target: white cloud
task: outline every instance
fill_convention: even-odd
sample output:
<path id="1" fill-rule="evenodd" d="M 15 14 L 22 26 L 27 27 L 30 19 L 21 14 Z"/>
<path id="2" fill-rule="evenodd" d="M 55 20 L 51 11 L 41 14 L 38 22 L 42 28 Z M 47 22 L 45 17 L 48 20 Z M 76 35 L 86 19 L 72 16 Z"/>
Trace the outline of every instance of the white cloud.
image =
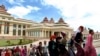
<path id="1" fill-rule="evenodd" d="M 13 4 L 22 5 L 20 4 L 26 1 L 23 0 L 5 0 L 11 4 Z"/>
<path id="2" fill-rule="evenodd" d="M 5 0 L 8 1 L 10 3 L 14 3 L 14 0 Z"/>
<path id="3" fill-rule="evenodd" d="M 83 25 L 87 27 L 91 27 L 96 30 L 99 30 L 100 32 L 100 26 L 99 28 L 100 21 L 99 23 L 100 13 L 100 2 L 99 4 L 100 0 L 41 0 L 43 5 L 50 6 L 52 6 L 58 9 L 61 13 L 61 15 L 69 19 L 65 19 L 68 24 L 69 22 L 70 26 L 72 26 L 75 30 L 79 25 Z M 93 14 L 88 17 L 84 17 L 84 15 L 88 14 L 86 13 Z"/>
<path id="4" fill-rule="evenodd" d="M 29 6 L 24 7 L 22 6 L 15 6 L 11 8 L 9 8 L 7 12 L 8 12 L 15 16 L 23 18 L 21 17 L 25 17 L 23 16 L 27 15 L 33 11 L 33 12 L 36 11 L 37 11 L 41 8 Z"/>

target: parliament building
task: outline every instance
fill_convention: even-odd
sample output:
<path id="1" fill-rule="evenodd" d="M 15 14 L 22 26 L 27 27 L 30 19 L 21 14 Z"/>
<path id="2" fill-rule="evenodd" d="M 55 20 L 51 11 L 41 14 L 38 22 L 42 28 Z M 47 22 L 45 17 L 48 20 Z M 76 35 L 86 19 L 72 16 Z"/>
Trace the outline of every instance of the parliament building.
<path id="1" fill-rule="evenodd" d="M 31 20 L 28 20 L 20 18 L 15 18 L 9 13 L 7 11 L 4 5 L 1 5 L 0 8 L 0 40 L 1 38 L 4 39 L 2 38 L 9 39 L 17 39 L 25 37 L 26 38 L 48 38 L 55 32 L 59 32 L 63 31 L 63 32 L 67 33 L 68 37 L 71 37 L 71 33 L 73 32 L 73 29 L 69 27 L 70 26 L 66 23 L 64 21 L 61 17 L 58 22 L 54 22 L 53 18 L 52 17 L 49 21 L 47 17 L 44 17 L 43 21 L 39 23 L 35 22 Z"/>
<path id="2" fill-rule="evenodd" d="M 62 32 L 62 31 L 66 33 L 69 39 L 71 36 L 72 36 L 74 31 L 73 32 L 73 28 L 71 28 L 68 24 L 64 22 L 63 18 L 61 18 L 57 21 L 59 22 L 55 22 L 52 17 L 49 21 L 47 17 L 44 17 L 43 21 L 39 23 L 36 22 L 31 20 L 28 20 L 20 18 L 15 18 L 9 13 L 7 11 L 4 5 L 0 5 L 0 39 L 13 39 L 28 38 L 38 38 L 36 39 L 41 38 L 49 38 L 50 36 L 54 34 L 54 32 Z M 96 32 L 95 37 L 96 38 L 100 38 L 100 33 L 98 32 Z M 83 35 L 86 36 L 88 33 L 86 30 Z"/>

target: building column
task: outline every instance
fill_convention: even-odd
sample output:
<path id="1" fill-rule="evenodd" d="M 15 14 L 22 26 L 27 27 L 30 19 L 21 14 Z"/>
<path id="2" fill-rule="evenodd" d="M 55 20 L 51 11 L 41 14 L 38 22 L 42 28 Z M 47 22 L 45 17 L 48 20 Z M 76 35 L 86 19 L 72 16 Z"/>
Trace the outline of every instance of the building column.
<path id="1" fill-rule="evenodd" d="M 51 37 L 52 33 L 53 32 L 49 31 L 49 39 Z"/>
<path id="2" fill-rule="evenodd" d="M 34 33 L 34 38 L 35 36 L 35 31 Z"/>
<path id="3" fill-rule="evenodd" d="M 29 35 L 30 32 L 28 30 L 28 37 L 30 37 L 30 33 Z"/>
<path id="4" fill-rule="evenodd" d="M 10 23 L 9 30 L 9 35 L 12 36 L 13 36 L 13 23 Z"/>
<path id="5" fill-rule="evenodd" d="M 16 24 L 16 36 L 18 36 L 18 24 Z"/>
<path id="6" fill-rule="evenodd" d="M 29 31 L 29 35 L 31 38 L 31 31 Z"/>
<path id="7" fill-rule="evenodd" d="M 39 38 L 40 37 L 39 33 L 40 33 L 38 29 L 37 32 L 37 37 Z"/>
<path id="8" fill-rule="evenodd" d="M 32 38 L 33 36 L 33 30 L 32 32 Z"/>
<path id="9" fill-rule="evenodd" d="M 34 34 L 32 30 L 32 37 L 34 37 Z"/>
<path id="10" fill-rule="evenodd" d="M 39 30 L 37 30 L 37 37 L 39 37 Z"/>
<path id="11" fill-rule="evenodd" d="M 48 31 L 48 38 L 50 38 L 50 31 Z"/>
<path id="12" fill-rule="evenodd" d="M 36 37 L 38 37 L 38 33 L 36 29 Z"/>
<path id="13" fill-rule="evenodd" d="M 33 37 L 33 32 L 31 30 L 31 37 Z"/>
<path id="14" fill-rule="evenodd" d="M 44 37 L 44 32 L 45 31 L 41 30 L 41 37 Z"/>
<path id="15" fill-rule="evenodd" d="M 29 37 L 28 36 L 28 30 L 25 30 L 25 36 Z M 27 29 L 27 25 L 26 24 L 25 29 Z"/>
<path id="16" fill-rule="evenodd" d="M 36 29 L 34 32 L 34 37 L 37 37 L 36 34 L 37 36 Z"/>
<path id="17" fill-rule="evenodd" d="M 41 37 L 45 38 L 46 37 L 46 33 L 44 29 L 43 32 L 43 36 Z"/>
<path id="18" fill-rule="evenodd" d="M 71 37 L 71 32 L 69 30 L 68 35 L 68 39 L 72 38 Z"/>
<path id="19" fill-rule="evenodd" d="M 34 31 L 34 37 L 36 37 L 36 31 Z"/>
<path id="20" fill-rule="evenodd" d="M 54 35 L 54 31 L 51 31 L 51 35 Z"/>
<path id="21" fill-rule="evenodd" d="M 47 38 L 47 34 L 45 29 L 44 33 L 44 37 Z"/>
<path id="22" fill-rule="evenodd" d="M 28 31 L 25 31 L 25 32 L 26 35 L 24 35 L 28 37 Z"/>
<path id="23" fill-rule="evenodd" d="M 33 37 L 35 37 L 34 34 L 34 30 L 32 31 L 33 33 Z"/>
<path id="24" fill-rule="evenodd" d="M 43 31 L 43 37 L 42 35 L 43 39 L 45 36 L 44 29 Z"/>
<path id="25" fill-rule="evenodd" d="M 38 39 L 38 33 L 36 29 L 36 36 Z"/>
<path id="26" fill-rule="evenodd" d="M 35 36 L 35 30 L 34 32 L 34 38 Z"/>
<path id="27" fill-rule="evenodd" d="M 39 32 L 40 36 L 39 37 L 43 36 L 42 35 L 42 31 L 40 30 Z"/>
<path id="28" fill-rule="evenodd" d="M 29 36 L 30 38 L 30 34 L 31 34 L 29 30 Z"/>
<path id="29" fill-rule="evenodd" d="M 21 36 L 23 36 L 23 25 L 21 25 Z"/>
<path id="30" fill-rule="evenodd" d="M 39 29 L 39 39 L 41 36 L 41 31 Z"/>
<path id="31" fill-rule="evenodd" d="M 49 37 L 48 36 L 48 31 L 45 31 L 45 38 Z"/>
<path id="32" fill-rule="evenodd" d="M 35 38 L 36 36 L 36 30 L 35 32 Z"/>
<path id="33" fill-rule="evenodd" d="M 40 39 L 41 35 L 41 31 L 39 30 L 38 32 L 39 36 L 38 36 Z"/>
<path id="34" fill-rule="evenodd" d="M 4 35 L 4 22 L 2 22 L 1 30 L 1 34 Z"/>
<path id="35" fill-rule="evenodd" d="M 49 31 L 47 31 L 47 38 L 49 38 Z"/>

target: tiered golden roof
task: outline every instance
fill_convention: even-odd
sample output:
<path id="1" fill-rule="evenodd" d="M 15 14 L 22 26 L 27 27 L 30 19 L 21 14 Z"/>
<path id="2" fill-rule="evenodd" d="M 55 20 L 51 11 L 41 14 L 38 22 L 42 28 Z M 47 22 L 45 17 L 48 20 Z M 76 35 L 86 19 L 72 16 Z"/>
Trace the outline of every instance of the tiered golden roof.
<path id="1" fill-rule="evenodd" d="M 7 11 L 4 5 L 0 5 L 0 14 L 10 15 Z"/>

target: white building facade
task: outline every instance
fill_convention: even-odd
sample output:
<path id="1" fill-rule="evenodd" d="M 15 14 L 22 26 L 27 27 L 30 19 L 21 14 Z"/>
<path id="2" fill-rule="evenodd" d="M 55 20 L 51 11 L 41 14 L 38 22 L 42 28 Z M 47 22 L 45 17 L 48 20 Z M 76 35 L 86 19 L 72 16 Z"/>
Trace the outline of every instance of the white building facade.
<path id="1" fill-rule="evenodd" d="M 42 22 L 38 23 L 31 20 L 28 20 L 19 18 L 15 18 L 9 14 L 6 10 L 5 6 L 4 5 L 0 5 L 0 39 L 12 39 L 27 38 L 49 38 L 52 34 L 53 36 L 54 32 L 65 32 L 66 33 L 68 38 L 72 38 L 71 37 L 74 33 L 73 29 L 70 27 L 69 26 L 67 23 L 66 24 L 62 18 L 60 18 L 58 22 L 55 22 L 52 17 L 49 21 L 47 17 L 44 18 Z M 99 39 L 100 37 L 100 32 L 95 32 L 94 39 Z M 87 37 L 88 33 L 88 31 L 86 28 L 83 33 L 83 37 Z"/>
<path id="2" fill-rule="evenodd" d="M 33 21 L 19 18 L 15 18 L 9 14 L 6 10 L 5 6 L 3 5 L 1 5 L 0 8 L 0 39 L 12 39 L 25 38 L 23 37 L 28 38 L 48 38 L 52 35 L 53 35 L 54 32 L 62 32 L 62 31 L 66 33 L 68 36 L 69 37 L 71 37 L 71 35 L 73 31 L 73 29 L 69 27 L 70 26 L 66 23 L 64 21 L 61 17 L 58 22 L 54 22 L 53 18 L 50 19 L 52 20 L 48 20 L 48 19 L 46 16 L 44 19 L 41 23 L 37 23 Z"/>
<path id="3" fill-rule="evenodd" d="M 57 23 L 52 22 L 53 19 L 51 18 L 50 22 L 47 18 L 46 16 L 43 21 L 41 23 L 37 24 L 30 28 L 27 28 L 26 30 L 28 35 L 25 36 L 32 37 L 36 37 L 49 38 L 52 34 L 53 36 L 54 32 L 65 32 L 70 39 L 71 36 L 72 31 L 73 33 L 73 29 L 69 27 L 69 25 L 63 21 L 63 19 L 61 17 Z"/>

